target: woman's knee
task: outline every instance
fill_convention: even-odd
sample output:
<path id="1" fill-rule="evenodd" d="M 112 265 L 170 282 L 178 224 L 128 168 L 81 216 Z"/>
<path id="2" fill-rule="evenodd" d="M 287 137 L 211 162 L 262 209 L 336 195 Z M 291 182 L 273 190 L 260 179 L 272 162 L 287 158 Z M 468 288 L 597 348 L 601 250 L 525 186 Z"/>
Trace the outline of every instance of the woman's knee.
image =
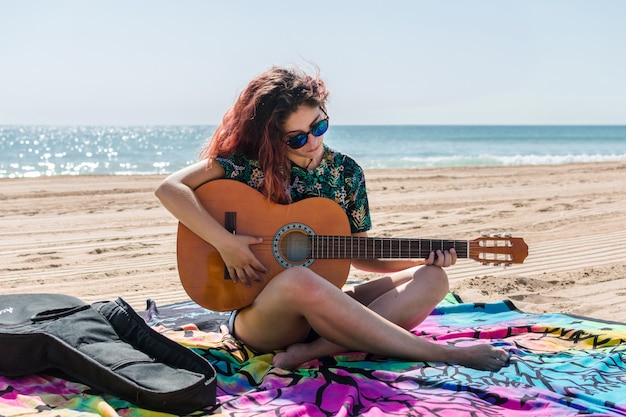
<path id="1" fill-rule="evenodd" d="M 419 282 L 429 287 L 429 289 L 435 296 L 443 298 L 449 291 L 449 282 L 447 274 L 443 268 L 436 266 L 428 265 L 420 268 L 415 271 L 413 278 L 414 282 Z"/>
<path id="2" fill-rule="evenodd" d="M 296 266 L 288 269 L 275 276 L 265 288 L 280 293 L 286 302 L 292 300 L 299 303 L 310 301 L 314 301 L 320 297 L 323 297 L 323 293 L 328 290 L 329 283 L 320 276 L 308 268 Z"/>

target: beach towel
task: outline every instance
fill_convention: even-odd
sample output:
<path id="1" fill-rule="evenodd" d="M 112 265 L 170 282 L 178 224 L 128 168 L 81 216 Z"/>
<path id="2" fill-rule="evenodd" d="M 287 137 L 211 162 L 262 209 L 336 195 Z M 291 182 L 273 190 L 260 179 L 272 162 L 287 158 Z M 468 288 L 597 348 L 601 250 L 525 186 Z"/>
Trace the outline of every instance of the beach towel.
<path id="1" fill-rule="evenodd" d="M 253 356 L 239 345 L 221 326 L 228 314 L 207 311 L 191 302 L 164 306 L 149 305 L 143 316 L 154 329 L 205 357 L 213 364 L 217 373 L 217 405 L 193 415 L 264 416 L 409 416 L 425 415 L 448 416 L 556 416 L 587 415 L 626 416 L 626 366 L 623 361 L 626 350 L 626 325 L 563 314 L 531 314 L 520 311 L 509 301 L 493 303 L 464 303 L 451 293 L 413 332 L 436 343 L 461 345 L 475 343 L 492 343 L 510 351 L 510 363 L 498 372 L 481 371 L 450 364 L 399 361 L 359 352 L 351 352 L 311 361 L 293 372 L 272 367 L 272 354 Z M 121 416 L 155 416 L 153 412 L 137 408 L 122 400 L 94 392 L 89 387 L 44 374 L 15 378 L 0 378 L 0 416 L 52 415 L 61 417 L 97 415 L 97 406 L 105 402 Z"/>

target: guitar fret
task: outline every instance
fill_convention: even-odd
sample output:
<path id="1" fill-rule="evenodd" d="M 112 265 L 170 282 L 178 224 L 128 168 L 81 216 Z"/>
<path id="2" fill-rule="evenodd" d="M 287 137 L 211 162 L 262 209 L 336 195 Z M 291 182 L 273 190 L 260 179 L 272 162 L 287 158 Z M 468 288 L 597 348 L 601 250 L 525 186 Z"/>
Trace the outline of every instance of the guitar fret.
<path id="1" fill-rule="evenodd" d="M 333 248 L 332 247 L 334 240 L 333 236 L 329 236 L 328 239 L 328 244 L 326 248 L 327 251 L 326 258 L 331 259 L 332 259 Z"/>
<path id="2" fill-rule="evenodd" d="M 337 240 L 337 258 L 344 258 L 346 254 L 345 249 L 342 249 L 346 247 L 342 245 L 342 240 L 345 240 L 341 237 L 338 237 Z"/>
<path id="3" fill-rule="evenodd" d="M 347 239 L 347 244 L 349 241 L 350 251 L 350 258 L 353 259 L 354 259 L 355 254 L 354 253 L 354 246 L 352 241 L 352 237 L 350 237 L 345 239 Z"/>
<path id="4" fill-rule="evenodd" d="M 343 237 L 338 237 L 338 257 L 341 258 L 345 258 L 346 254 L 345 245 L 345 238 Z"/>
<path id="5" fill-rule="evenodd" d="M 318 238 L 317 241 L 317 246 L 318 244 L 317 251 L 317 256 L 318 258 L 322 258 L 323 257 L 321 252 L 323 247 L 323 238 Z"/>
<path id="6" fill-rule="evenodd" d="M 328 237 L 327 238 L 326 252 L 325 257 L 327 258 L 331 258 L 330 253 L 331 255 L 330 245 L 332 242 L 332 236 L 330 236 Z"/>
<path id="7" fill-rule="evenodd" d="M 321 244 L 320 241 L 321 237 L 316 235 L 315 237 L 314 235 L 315 243 L 315 253 L 314 258 L 317 259 L 321 258 L 320 253 L 320 248 Z"/>

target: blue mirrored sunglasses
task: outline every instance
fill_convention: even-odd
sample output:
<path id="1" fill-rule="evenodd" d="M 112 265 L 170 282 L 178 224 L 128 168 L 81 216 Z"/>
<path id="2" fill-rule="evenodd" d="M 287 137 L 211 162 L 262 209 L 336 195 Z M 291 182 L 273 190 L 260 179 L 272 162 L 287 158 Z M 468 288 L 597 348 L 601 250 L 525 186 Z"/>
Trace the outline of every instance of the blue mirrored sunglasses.
<path id="1" fill-rule="evenodd" d="M 306 133 L 301 133 L 291 138 L 285 142 L 290 148 L 294 149 L 298 149 L 302 147 L 307 143 L 308 139 L 308 135 L 311 134 L 316 137 L 323 135 L 328 129 L 329 125 L 329 116 L 312 126 L 310 131 Z"/>

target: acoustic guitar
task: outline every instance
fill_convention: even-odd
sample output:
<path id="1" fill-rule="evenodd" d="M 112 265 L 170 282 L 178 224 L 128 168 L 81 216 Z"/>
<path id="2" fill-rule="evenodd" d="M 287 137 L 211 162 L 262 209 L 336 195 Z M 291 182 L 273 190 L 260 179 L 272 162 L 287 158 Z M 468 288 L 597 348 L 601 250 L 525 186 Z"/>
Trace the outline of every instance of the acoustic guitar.
<path id="1" fill-rule="evenodd" d="M 470 241 L 464 240 L 357 237 L 351 236 L 349 221 L 343 209 L 335 202 L 326 198 L 314 197 L 290 204 L 284 205 L 273 203 L 256 190 L 238 181 L 223 179 L 208 182 L 197 189 L 196 194 L 207 211 L 229 231 L 237 234 L 262 237 L 263 243 L 251 245 L 250 249 L 268 270 L 263 283 L 253 283 L 250 287 L 233 283 L 217 250 L 181 223 L 178 227 L 177 244 L 177 259 L 180 278 L 185 290 L 192 300 L 205 308 L 217 311 L 228 311 L 242 308 L 250 304 L 272 278 L 287 268 L 298 266 L 308 267 L 338 287 L 342 287 L 347 279 L 352 259 L 360 258 L 415 259 L 428 257 L 431 251 L 455 248 L 458 258 L 469 258 L 483 263 L 506 264 L 522 263 L 528 254 L 528 247 L 522 239 L 503 236 L 483 236 Z"/>

